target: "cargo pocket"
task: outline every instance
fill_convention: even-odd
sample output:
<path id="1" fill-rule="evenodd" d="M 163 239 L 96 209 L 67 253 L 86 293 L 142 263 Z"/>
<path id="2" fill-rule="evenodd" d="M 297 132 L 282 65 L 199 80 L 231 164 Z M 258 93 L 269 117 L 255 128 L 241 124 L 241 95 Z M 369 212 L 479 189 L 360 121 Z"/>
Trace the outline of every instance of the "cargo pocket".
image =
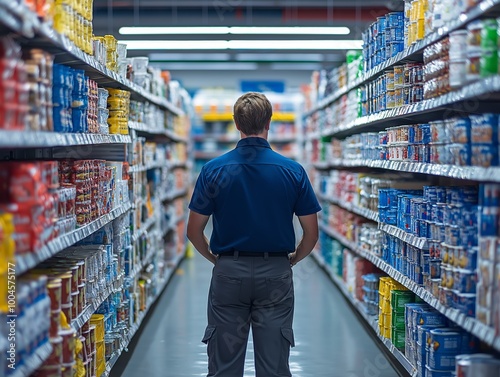
<path id="1" fill-rule="evenodd" d="M 214 337 L 216 329 L 216 327 L 212 325 L 208 325 L 205 331 L 204 336 L 202 340 L 203 343 L 207 344 L 208 366 L 209 375 L 214 375 L 216 370 L 216 361 L 215 363 L 216 357 L 214 348 L 215 346 L 215 341 Z"/>
<path id="2" fill-rule="evenodd" d="M 281 328 L 281 332 L 282 338 L 281 347 L 280 360 L 278 370 L 278 375 L 283 376 L 290 377 L 291 375 L 289 364 L 290 347 L 294 347 L 295 345 L 293 330 L 290 328 Z"/>
<path id="3" fill-rule="evenodd" d="M 204 336 L 202 340 L 203 343 L 208 344 L 209 341 L 212 337 L 215 331 L 216 327 L 211 325 L 210 325 L 206 328 Z"/>
<path id="4" fill-rule="evenodd" d="M 295 347 L 294 336 L 293 329 L 289 328 L 281 328 L 281 332 L 283 337 L 287 340 L 290 346 L 291 347 Z"/>

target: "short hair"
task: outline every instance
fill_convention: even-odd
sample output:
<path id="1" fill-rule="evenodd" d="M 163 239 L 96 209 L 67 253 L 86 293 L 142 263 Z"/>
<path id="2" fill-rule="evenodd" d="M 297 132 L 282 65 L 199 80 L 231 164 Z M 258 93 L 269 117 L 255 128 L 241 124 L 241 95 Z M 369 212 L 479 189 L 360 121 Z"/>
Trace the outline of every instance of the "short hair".
<path id="1" fill-rule="evenodd" d="M 262 133 L 267 125 L 270 121 L 272 116 L 272 105 L 264 94 L 253 92 L 248 92 L 238 98 L 234 105 L 233 111 L 234 115 L 234 120 L 241 131 L 246 135 L 256 135 Z"/>

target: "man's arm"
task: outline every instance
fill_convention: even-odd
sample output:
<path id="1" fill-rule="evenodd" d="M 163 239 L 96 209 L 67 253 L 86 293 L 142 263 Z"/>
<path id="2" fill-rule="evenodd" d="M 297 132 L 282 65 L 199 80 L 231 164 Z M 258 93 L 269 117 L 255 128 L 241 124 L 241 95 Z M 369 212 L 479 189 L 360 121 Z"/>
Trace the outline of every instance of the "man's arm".
<path id="1" fill-rule="evenodd" d="M 293 266 L 310 254 L 317 242 L 319 237 L 318 230 L 318 222 L 317 215 L 315 212 L 314 214 L 303 216 L 298 216 L 299 221 L 303 230 L 303 235 L 302 239 L 297 247 L 296 251 L 292 255 L 290 261 Z"/>
<path id="2" fill-rule="evenodd" d="M 209 247 L 209 243 L 207 239 L 204 234 L 204 230 L 209 219 L 209 216 L 203 215 L 193 211 L 190 211 L 188 223 L 187 228 L 187 236 L 199 253 L 215 265 L 216 260 L 216 256 L 210 252 Z"/>

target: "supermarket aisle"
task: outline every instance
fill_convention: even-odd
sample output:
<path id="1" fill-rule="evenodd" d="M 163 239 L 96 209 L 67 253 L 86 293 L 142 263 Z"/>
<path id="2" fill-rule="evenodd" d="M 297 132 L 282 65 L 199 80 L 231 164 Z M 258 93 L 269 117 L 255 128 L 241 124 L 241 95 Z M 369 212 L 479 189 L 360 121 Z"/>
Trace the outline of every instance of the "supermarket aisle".
<path id="1" fill-rule="evenodd" d="M 294 325 L 296 340 L 296 347 L 292 349 L 290 362 L 294 377 L 390 377 L 398 375 L 354 315 L 339 292 L 312 259 L 309 258 L 294 268 L 296 295 L 296 313 Z M 152 313 L 134 348 L 130 350 L 130 360 L 122 374 L 118 364 L 112 376 L 136 377 L 145 375 L 168 377 L 206 376 L 207 369 L 206 346 L 200 342 L 206 323 L 206 301 L 211 272 L 211 265 L 197 254 L 194 259 L 184 261 Z M 247 358 L 246 377 L 255 376 L 252 365 L 253 353 L 250 343 Z"/>

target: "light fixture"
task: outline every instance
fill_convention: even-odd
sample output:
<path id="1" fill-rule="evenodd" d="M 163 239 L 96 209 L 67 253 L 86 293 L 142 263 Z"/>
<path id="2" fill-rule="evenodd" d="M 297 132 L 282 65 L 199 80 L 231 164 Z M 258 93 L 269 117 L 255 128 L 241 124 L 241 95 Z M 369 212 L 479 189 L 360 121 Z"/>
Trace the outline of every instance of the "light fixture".
<path id="1" fill-rule="evenodd" d="M 304 27 L 300 26 L 284 27 L 256 27 L 258 26 L 246 27 L 233 26 L 225 27 L 212 26 L 206 27 L 121 27 L 118 32 L 122 35 L 178 35 L 182 34 L 189 35 L 222 35 L 226 34 L 249 35 L 348 35 L 351 30 L 347 27 Z"/>
<path id="2" fill-rule="evenodd" d="M 229 49 L 234 50 L 326 50 L 338 50 L 361 49 L 363 44 L 362 40 L 229 40 L 225 41 L 203 40 L 170 41 L 160 40 L 121 40 L 120 43 L 126 44 L 128 50 L 225 50 Z"/>

